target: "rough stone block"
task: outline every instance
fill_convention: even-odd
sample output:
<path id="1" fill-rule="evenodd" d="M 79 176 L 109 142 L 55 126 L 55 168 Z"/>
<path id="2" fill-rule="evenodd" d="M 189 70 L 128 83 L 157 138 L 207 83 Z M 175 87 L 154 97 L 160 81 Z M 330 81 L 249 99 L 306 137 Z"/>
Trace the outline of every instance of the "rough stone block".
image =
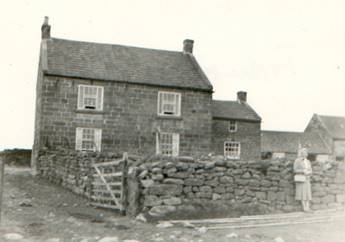
<path id="1" fill-rule="evenodd" d="M 201 192 L 208 193 L 212 193 L 213 190 L 212 189 L 210 186 L 201 186 L 200 189 Z"/>
<path id="2" fill-rule="evenodd" d="M 181 198 L 177 197 L 170 197 L 172 198 L 164 199 L 163 202 L 165 205 L 178 205 L 182 203 L 182 202 Z"/>
<path id="3" fill-rule="evenodd" d="M 148 194 L 155 195 L 167 195 L 171 196 L 176 195 L 180 195 L 182 192 L 182 185 L 168 184 L 160 184 L 158 185 L 154 185 L 147 188 L 148 190 Z"/>
<path id="4" fill-rule="evenodd" d="M 277 193 L 275 192 L 269 191 L 267 195 L 267 199 L 270 201 L 275 201 L 277 198 Z"/>
<path id="5" fill-rule="evenodd" d="M 204 184 L 204 181 L 200 179 L 196 178 L 187 178 L 184 182 L 185 185 L 192 186 L 200 186 Z"/>
<path id="6" fill-rule="evenodd" d="M 262 200 L 266 200 L 267 198 L 267 193 L 265 192 L 255 192 L 255 196 L 259 199 Z"/>
<path id="7" fill-rule="evenodd" d="M 223 184 L 229 183 L 227 184 L 233 183 L 233 178 L 228 176 L 224 176 L 219 178 L 219 181 L 222 185 Z"/>
<path id="8" fill-rule="evenodd" d="M 345 194 L 337 194 L 336 197 L 336 202 L 340 203 L 344 203 L 345 201 Z"/>
<path id="9" fill-rule="evenodd" d="M 148 180 L 141 180 L 141 182 L 142 186 L 146 188 L 150 187 L 154 185 L 154 181 L 150 179 L 146 179 Z"/>
<path id="10" fill-rule="evenodd" d="M 178 172 L 174 173 L 167 173 L 168 177 L 175 178 L 179 178 L 183 179 L 184 178 L 188 178 L 191 173 L 189 172 Z"/>
<path id="11" fill-rule="evenodd" d="M 150 207 L 157 206 L 162 204 L 162 200 L 160 199 L 156 196 L 152 195 L 147 195 L 149 196 L 145 196 L 144 202 L 144 206 L 148 206 Z"/>
<path id="12" fill-rule="evenodd" d="M 214 192 L 221 194 L 225 193 L 226 191 L 225 187 L 222 186 L 218 186 L 214 188 Z"/>
<path id="13" fill-rule="evenodd" d="M 159 217 L 167 215 L 169 213 L 174 212 L 176 211 L 176 207 L 174 206 L 164 205 L 160 205 L 162 206 L 156 206 L 150 209 L 149 214 L 154 217 Z"/>
<path id="14" fill-rule="evenodd" d="M 321 200 L 323 204 L 334 203 L 335 201 L 335 196 L 333 195 L 328 195 L 322 198 L 321 199 Z"/>
<path id="15" fill-rule="evenodd" d="M 167 178 L 163 180 L 163 183 L 168 184 L 174 184 L 183 185 L 184 183 L 185 182 L 181 179 L 173 178 Z"/>
<path id="16" fill-rule="evenodd" d="M 212 200 L 220 200 L 222 197 L 220 194 L 214 193 L 212 196 Z"/>

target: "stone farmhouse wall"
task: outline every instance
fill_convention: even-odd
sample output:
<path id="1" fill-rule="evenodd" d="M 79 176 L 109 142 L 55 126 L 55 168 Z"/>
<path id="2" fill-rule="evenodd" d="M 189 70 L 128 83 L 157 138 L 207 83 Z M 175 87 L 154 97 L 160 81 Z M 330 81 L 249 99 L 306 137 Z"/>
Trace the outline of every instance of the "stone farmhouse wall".
<path id="1" fill-rule="evenodd" d="M 140 187 L 140 202 L 138 206 L 138 211 L 145 211 L 153 215 L 182 210 L 189 206 L 190 210 L 197 209 L 192 205 L 199 204 L 212 204 L 216 207 L 222 204 L 232 204 L 242 206 L 256 205 L 266 211 L 301 211 L 301 205 L 294 200 L 295 189 L 292 170 L 293 162 L 269 161 L 262 162 L 228 161 L 221 158 L 202 161 L 187 160 L 182 159 L 178 160 L 165 160 L 157 159 L 149 163 L 142 164 L 136 172 Z M 312 190 L 313 196 L 312 209 L 321 209 L 332 208 L 345 205 L 345 163 L 327 163 L 313 162 Z"/>
<path id="2" fill-rule="evenodd" d="M 211 106 L 212 93 L 198 91 L 156 87 L 115 82 L 84 80 L 69 78 L 46 76 L 43 81 L 40 100 L 41 104 L 38 120 L 40 120 L 40 133 L 38 139 L 41 144 L 36 144 L 37 150 L 45 146 L 50 147 L 62 146 L 68 149 L 75 150 L 75 143 L 76 127 L 102 128 L 102 143 L 101 148 L 102 152 L 126 152 L 130 154 L 155 153 L 156 147 L 156 137 L 157 127 L 162 132 L 175 132 L 180 134 L 180 155 L 198 155 L 210 152 L 212 121 L 210 105 Z M 77 110 L 78 84 L 97 85 L 104 87 L 103 111 L 88 110 L 84 111 Z M 158 91 L 173 91 L 181 93 L 181 118 L 157 117 L 157 103 Z"/>
<path id="3" fill-rule="evenodd" d="M 233 140 L 241 143 L 241 160 L 259 160 L 261 152 L 261 122 L 255 122 L 236 120 L 237 126 L 237 131 L 233 133 L 229 132 L 229 124 L 230 120 L 224 119 L 214 118 L 212 126 L 212 152 L 216 155 L 224 155 L 224 142 L 229 140 Z"/>

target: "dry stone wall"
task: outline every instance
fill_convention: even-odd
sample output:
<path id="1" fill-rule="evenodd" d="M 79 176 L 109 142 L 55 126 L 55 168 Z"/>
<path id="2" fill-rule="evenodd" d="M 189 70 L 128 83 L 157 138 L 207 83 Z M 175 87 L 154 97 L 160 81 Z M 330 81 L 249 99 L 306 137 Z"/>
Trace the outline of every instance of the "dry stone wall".
<path id="1" fill-rule="evenodd" d="M 221 204 L 231 204 L 239 206 L 245 206 L 256 205 L 266 211 L 295 211 L 301 209 L 300 204 L 294 200 L 295 186 L 293 180 L 293 162 L 271 161 L 250 162 L 244 161 L 231 161 L 225 160 L 221 157 L 215 157 L 205 160 L 196 161 L 190 158 L 169 159 L 157 157 L 139 166 L 136 172 L 138 181 L 140 185 L 140 209 L 152 215 L 161 215 L 182 210 L 188 207 L 195 210 L 194 204 L 212 204 L 216 207 Z M 312 190 L 313 194 L 312 209 L 319 209 L 332 208 L 345 205 L 345 163 L 327 162 L 323 163 L 313 162 Z"/>
<path id="2" fill-rule="evenodd" d="M 120 154 L 110 153 L 79 152 L 61 148 L 55 149 L 43 149 L 40 151 L 37 166 L 37 170 L 38 176 L 51 182 L 66 188 L 77 194 L 90 198 L 92 186 L 92 176 L 94 173 L 92 166 L 93 163 L 103 162 L 122 157 Z"/>
<path id="3" fill-rule="evenodd" d="M 181 211 L 189 211 L 193 213 L 204 213 L 207 208 L 212 216 L 218 208 L 221 213 L 227 213 L 231 210 L 236 210 L 238 215 L 248 212 L 251 207 L 254 213 L 262 213 L 282 211 L 286 212 L 301 210 L 300 204 L 294 200 L 295 187 L 293 179 L 293 161 L 236 161 L 226 160 L 222 157 L 211 157 L 196 160 L 189 157 L 169 158 L 155 156 L 147 159 L 129 163 L 130 167 L 128 177 L 128 214 L 133 215 L 143 212 L 147 212 L 153 216 L 159 216 Z M 40 151 L 37 166 L 37 171 L 39 176 L 83 196 L 90 197 L 92 190 L 92 179 L 93 171 L 92 164 L 122 157 L 122 154 L 106 153 L 89 153 L 72 151 L 61 148 L 55 149 L 44 149 Z M 312 191 L 313 196 L 312 209 L 336 208 L 345 205 L 345 162 L 313 162 Z"/>

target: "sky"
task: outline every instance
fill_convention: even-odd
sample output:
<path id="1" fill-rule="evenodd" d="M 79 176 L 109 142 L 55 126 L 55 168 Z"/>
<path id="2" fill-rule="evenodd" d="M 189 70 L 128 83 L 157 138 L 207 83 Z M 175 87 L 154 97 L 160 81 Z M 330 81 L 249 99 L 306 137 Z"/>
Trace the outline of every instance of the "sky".
<path id="1" fill-rule="evenodd" d="M 213 85 L 214 89 L 213 99 L 234 100 L 238 90 L 248 91 L 248 102 L 262 118 L 262 129 L 275 130 L 303 131 L 313 113 L 328 115 L 345 116 L 345 20 L 344 16 L 345 0 L 291 0 L 287 1 L 273 0 L 188 0 L 122 0 L 99 0 L 95 1 L 79 0 L 16 0 L 0 2 L 1 13 L 0 18 L 1 39 L 0 50 L 0 103 L 2 112 L 0 117 L 0 150 L 7 148 L 31 148 L 33 142 L 36 86 L 40 40 L 40 28 L 43 22 L 44 16 L 49 16 L 52 37 L 95 42 L 119 44 L 169 50 L 182 50 L 182 41 L 187 38 L 194 40 L 194 55 Z"/>

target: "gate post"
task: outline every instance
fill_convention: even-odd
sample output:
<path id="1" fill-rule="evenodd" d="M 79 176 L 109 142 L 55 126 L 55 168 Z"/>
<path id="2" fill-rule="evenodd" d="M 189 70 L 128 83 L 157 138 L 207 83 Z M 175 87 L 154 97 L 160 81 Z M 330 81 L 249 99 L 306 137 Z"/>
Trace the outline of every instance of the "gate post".
<path id="1" fill-rule="evenodd" d="M 126 215 L 127 203 L 128 186 L 127 182 L 128 172 L 128 155 L 126 151 L 123 155 L 123 164 L 122 177 L 121 184 L 122 182 L 121 200 L 122 205 L 121 208 L 121 213 L 122 215 Z"/>

